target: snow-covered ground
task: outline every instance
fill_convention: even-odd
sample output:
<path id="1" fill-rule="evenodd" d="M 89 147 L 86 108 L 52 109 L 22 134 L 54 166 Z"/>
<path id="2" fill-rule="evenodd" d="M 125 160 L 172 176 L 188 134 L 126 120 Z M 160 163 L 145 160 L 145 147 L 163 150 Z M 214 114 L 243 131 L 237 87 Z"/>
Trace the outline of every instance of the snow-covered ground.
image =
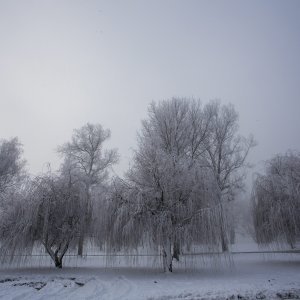
<path id="1" fill-rule="evenodd" d="M 274 255 L 248 254 L 239 254 L 224 259 L 220 258 L 214 258 L 184 257 L 181 263 L 175 265 L 174 274 L 164 274 L 156 263 L 144 267 L 137 263 L 135 267 L 118 266 L 121 259 L 116 261 L 113 266 L 105 267 L 99 257 L 89 257 L 77 262 L 77 267 L 64 267 L 61 271 L 51 267 L 29 267 L 0 269 L 0 299 L 128 299 L 132 300 L 139 299 L 183 299 L 187 300 L 198 299 L 300 299 L 300 254 L 278 254 Z"/>

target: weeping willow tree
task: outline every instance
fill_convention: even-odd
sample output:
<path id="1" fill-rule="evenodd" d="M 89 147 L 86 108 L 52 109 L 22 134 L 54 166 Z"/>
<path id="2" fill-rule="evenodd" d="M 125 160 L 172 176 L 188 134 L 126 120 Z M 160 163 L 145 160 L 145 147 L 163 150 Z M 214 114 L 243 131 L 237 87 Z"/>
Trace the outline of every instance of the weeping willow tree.
<path id="1" fill-rule="evenodd" d="M 75 242 L 79 231 L 79 221 L 82 214 L 82 208 L 80 205 L 80 196 L 81 190 L 78 185 L 74 184 L 71 179 L 64 176 L 57 176 L 50 174 L 45 174 L 28 183 L 14 198 L 8 200 L 6 208 L 2 212 L 0 224 L 0 239 L 1 243 L 0 254 L 3 261 L 8 260 L 13 261 L 25 255 L 30 255 L 34 251 L 35 247 L 43 246 L 55 264 L 56 267 L 61 268 L 64 255 L 70 247 L 75 246 Z"/>
<path id="2" fill-rule="evenodd" d="M 106 241 L 108 248 L 118 251 L 122 249 L 135 249 L 144 244 L 148 246 L 153 246 L 160 250 L 163 258 L 163 264 L 164 270 L 172 272 L 172 259 L 178 259 L 183 249 L 188 250 L 192 245 L 199 244 L 205 246 L 210 251 L 218 251 L 220 240 L 220 231 L 221 211 L 218 202 L 213 200 L 217 198 L 215 186 L 211 184 L 206 173 L 203 173 L 199 170 L 193 174 L 180 173 L 175 181 L 174 178 L 175 174 L 170 172 L 168 176 L 160 179 L 160 187 L 156 187 L 154 182 L 153 186 L 149 188 L 149 182 L 136 184 L 135 182 L 131 181 L 126 182 L 119 180 L 114 183 L 114 191 L 110 202 L 107 208 L 107 231 L 108 233 Z M 167 167 L 164 163 L 161 168 Z M 180 178 L 184 179 L 180 183 Z M 188 174 L 189 180 L 186 179 Z M 166 169 L 164 171 L 171 171 Z"/>
<path id="3" fill-rule="evenodd" d="M 32 203 L 34 202 L 30 196 L 31 192 L 31 186 L 28 182 L 19 189 L 15 191 L 5 198 L 5 201 L 2 206 L 0 224 L 0 245 L 1 243 L 0 253 L 2 262 L 11 261 L 18 258 L 18 254 L 23 254 L 25 255 L 29 253 L 33 247 L 34 242 L 32 226 L 31 220 L 32 220 L 33 211 L 28 207 L 33 208 Z"/>
<path id="4" fill-rule="evenodd" d="M 266 172 L 265 175 L 258 175 L 254 183 L 252 199 L 253 201 L 253 214 L 256 237 L 258 243 L 285 242 L 289 244 L 291 248 L 295 247 L 296 240 L 300 233 L 300 153 L 292 152 L 288 152 L 287 154 L 274 156 L 274 158 L 267 162 Z"/>
<path id="5" fill-rule="evenodd" d="M 218 249 L 220 245 L 220 229 L 225 227 L 219 223 L 224 221 L 219 201 L 220 197 L 220 190 L 208 162 L 203 157 L 208 137 L 210 117 L 197 101 L 182 99 L 173 99 L 169 101 L 163 101 L 158 104 L 152 103 L 149 109 L 149 118 L 142 123 L 142 130 L 139 136 L 138 147 L 134 157 L 133 165 L 127 174 L 125 180 L 115 180 L 110 199 L 107 203 L 106 230 L 107 234 L 106 243 L 109 249 L 119 250 L 136 248 L 144 243 L 157 246 L 162 253 L 164 269 L 171 272 L 173 268 L 172 261 L 178 259 L 182 250 L 187 248 L 196 243 L 204 245 L 210 249 Z"/>
<path id="6" fill-rule="evenodd" d="M 59 153 L 64 157 L 63 168 L 65 164 L 69 172 L 84 188 L 85 192 L 81 194 L 82 210 L 83 212 L 81 217 L 80 224 L 81 228 L 78 240 L 78 255 L 82 256 L 83 254 L 84 242 L 91 226 L 91 217 L 93 200 L 92 198 L 93 190 L 99 185 L 104 184 L 108 177 L 108 169 L 118 161 L 117 149 L 103 150 L 103 145 L 110 137 L 110 130 L 104 128 L 99 124 L 92 124 L 88 123 L 80 128 L 74 130 L 71 141 L 58 148 Z"/>

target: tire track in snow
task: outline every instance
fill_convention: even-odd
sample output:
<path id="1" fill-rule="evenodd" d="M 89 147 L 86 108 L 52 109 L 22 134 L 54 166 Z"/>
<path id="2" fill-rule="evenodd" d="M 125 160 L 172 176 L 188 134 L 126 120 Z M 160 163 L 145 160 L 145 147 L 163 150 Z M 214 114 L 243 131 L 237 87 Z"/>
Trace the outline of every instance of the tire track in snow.
<path id="1" fill-rule="evenodd" d="M 104 298 L 103 297 L 107 292 L 107 290 L 106 285 L 102 282 L 104 281 L 97 279 L 99 278 L 91 278 L 91 279 L 87 281 L 83 287 L 78 287 L 74 292 L 74 290 L 65 298 L 71 300 L 77 299 L 79 300 L 84 299 L 89 300 L 87 299 L 106 299 L 106 297 Z"/>
<path id="2" fill-rule="evenodd" d="M 32 296 L 32 291 L 30 291 L 24 288 L 21 288 L 11 287 L 9 291 L 0 295 L 0 299 L 10 300 L 14 300 L 25 299 L 26 297 L 30 297 L 31 300 Z M 11 288 L 14 288 L 13 293 L 11 292 Z"/>
<path id="3" fill-rule="evenodd" d="M 21 298 L 19 298 L 23 300 L 28 299 L 28 300 L 43 299 L 58 299 L 65 289 L 62 284 L 55 284 L 52 282 L 45 282 L 47 283 L 45 287 L 38 291 L 33 288 L 28 287 L 28 289 L 31 289 L 31 292 L 27 292 L 26 297 L 24 296 Z M 16 300 L 18 299 L 13 299 Z"/>
<path id="4" fill-rule="evenodd" d="M 127 279 L 123 276 L 119 276 L 113 280 L 109 285 L 108 291 L 110 291 L 111 292 L 107 295 L 109 300 L 131 299 L 130 295 L 134 292 L 135 288 L 135 285 L 131 284 L 133 283 Z"/>

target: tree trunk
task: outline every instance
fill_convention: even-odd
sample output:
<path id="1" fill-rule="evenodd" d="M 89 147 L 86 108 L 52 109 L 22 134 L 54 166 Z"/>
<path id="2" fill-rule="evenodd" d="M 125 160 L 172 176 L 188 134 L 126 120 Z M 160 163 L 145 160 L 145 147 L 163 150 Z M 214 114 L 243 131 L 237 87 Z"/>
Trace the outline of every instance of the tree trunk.
<path id="1" fill-rule="evenodd" d="M 180 244 L 178 239 L 176 237 L 173 245 L 173 258 L 177 260 L 178 261 L 179 261 L 180 249 Z"/>
<path id="2" fill-rule="evenodd" d="M 296 229 L 291 220 L 289 218 L 286 222 L 286 239 L 288 244 L 290 245 L 291 249 L 295 249 L 296 237 Z"/>
<path id="3" fill-rule="evenodd" d="M 227 237 L 223 227 L 222 225 L 221 230 L 221 240 L 222 252 L 228 252 L 229 249 L 228 244 Z"/>
<path id="4" fill-rule="evenodd" d="M 231 225 L 230 232 L 230 242 L 231 244 L 235 244 L 235 227 L 234 229 L 233 225 Z"/>
<path id="5" fill-rule="evenodd" d="M 163 264 L 164 272 L 171 272 L 173 271 L 172 266 L 172 259 L 171 246 L 171 242 L 169 238 L 167 238 L 163 246 Z"/>
<path id="6" fill-rule="evenodd" d="M 80 232 L 78 243 L 78 250 L 77 255 L 82 257 L 83 255 L 83 251 L 84 237 L 85 235 L 84 230 L 83 228 Z"/>
<path id="7" fill-rule="evenodd" d="M 62 268 L 62 258 L 60 258 L 57 256 L 55 256 L 55 261 L 54 259 L 55 264 L 55 268 L 56 267 L 60 269 Z"/>
<path id="8" fill-rule="evenodd" d="M 87 226 L 89 221 L 89 217 L 91 209 L 90 196 L 90 185 L 89 183 L 86 187 L 86 202 L 84 208 L 84 215 L 81 221 L 82 222 L 80 231 L 79 235 L 78 246 L 78 250 L 77 254 L 82 257 L 83 255 L 83 250 L 84 242 Z"/>
<path id="9" fill-rule="evenodd" d="M 287 243 L 290 245 L 291 249 L 295 249 L 296 247 L 295 248 L 296 238 L 296 234 L 295 236 L 294 232 L 290 232 L 286 235 Z"/>
<path id="10" fill-rule="evenodd" d="M 226 223 L 226 219 L 224 215 L 224 208 L 222 202 L 220 204 L 220 234 L 221 242 L 222 252 L 228 252 L 229 248 L 228 243 L 228 239 L 226 229 L 227 225 Z"/>
<path id="11" fill-rule="evenodd" d="M 69 245 L 69 241 L 67 241 L 64 246 L 65 247 L 61 248 L 62 244 L 61 243 L 55 251 L 51 250 L 53 249 L 46 243 L 43 243 L 46 250 L 54 262 L 55 266 L 56 267 L 60 269 L 62 268 L 62 261 L 64 256 L 68 249 Z"/>

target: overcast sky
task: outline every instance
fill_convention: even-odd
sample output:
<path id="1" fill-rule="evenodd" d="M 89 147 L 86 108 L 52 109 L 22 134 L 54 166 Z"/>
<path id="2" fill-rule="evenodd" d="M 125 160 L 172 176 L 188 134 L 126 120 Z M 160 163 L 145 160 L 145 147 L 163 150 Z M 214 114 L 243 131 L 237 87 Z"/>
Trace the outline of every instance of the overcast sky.
<path id="1" fill-rule="evenodd" d="M 121 160 L 115 171 L 120 174 L 127 168 L 132 152 L 136 144 L 136 132 L 140 129 L 140 120 L 146 117 L 148 104 L 153 100 L 167 99 L 176 96 L 200 98 L 204 102 L 218 97 L 224 103 L 233 103 L 240 114 L 240 130 L 245 136 L 252 132 L 259 145 L 251 152 L 250 159 L 258 167 L 274 154 L 300 148 L 300 1 L 165 1 L 161 0 L 155 1 L 48 1 L 44 0 L 28 1 L 0 0 L 0 139 L 18 136 L 24 146 L 24 155 L 28 162 L 28 169 L 34 174 L 41 172 L 45 167 L 45 162 L 50 162 L 54 170 L 58 165 L 56 147 L 70 139 L 73 128 L 79 128 L 87 122 L 100 123 L 106 128 L 111 128 L 112 136 L 108 146 L 119 148 Z"/>

